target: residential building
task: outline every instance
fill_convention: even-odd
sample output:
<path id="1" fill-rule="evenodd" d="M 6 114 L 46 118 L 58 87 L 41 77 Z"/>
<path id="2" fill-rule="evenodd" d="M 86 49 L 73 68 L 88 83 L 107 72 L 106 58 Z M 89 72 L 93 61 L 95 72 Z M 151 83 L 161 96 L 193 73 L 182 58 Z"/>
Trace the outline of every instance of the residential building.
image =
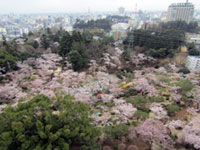
<path id="1" fill-rule="evenodd" d="M 111 29 L 112 27 L 112 31 L 111 31 L 113 35 L 114 40 L 116 41 L 121 39 L 125 37 L 126 37 L 127 31 L 129 27 L 129 24 L 127 23 L 120 23 L 112 25 Z"/>
<path id="2" fill-rule="evenodd" d="M 182 21 L 186 21 L 188 23 L 192 21 L 194 12 L 194 5 L 191 3 L 185 2 L 187 3 L 179 3 L 175 4 L 175 3 L 170 5 L 168 9 L 168 21 L 177 21 L 181 20 Z"/>
<path id="3" fill-rule="evenodd" d="M 186 67 L 191 70 L 195 70 L 193 71 L 197 70 L 200 70 L 200 56 L 188 56 L 186 63 Z"/>
<path id="4" fill-rule="evenodd" d="M 197 48 L 200 49 L 200 37 L 192 37 L 194 38 L 190 38 L 190 42 L 193 43 L 195 43 Z"/>
<path id="5" fill-rule="evenodd" d="M 200 50 L 200 34 L 195 34 L 187 33 L 186 36 L 187 42 L 191 43 L 195 43 L 195 44 L 198 50 L 199 48 Z"/>

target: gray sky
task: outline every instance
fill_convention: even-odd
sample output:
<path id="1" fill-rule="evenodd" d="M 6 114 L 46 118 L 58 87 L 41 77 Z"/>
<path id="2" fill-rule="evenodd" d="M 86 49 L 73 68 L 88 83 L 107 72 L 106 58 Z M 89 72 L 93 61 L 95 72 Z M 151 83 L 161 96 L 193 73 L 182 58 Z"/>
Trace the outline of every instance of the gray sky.
<path id="1" fill-rule="evenodd" d="M 125 7 L 125 9 L 129 11 L 135 9 L 136 2 L 137 4 L 138 9 L 147 10 L 167 10 L 168 7 L 171 3 L 184 2 L 187 0 L 0 0 L 0 13 L 36 13 L 57 12 L 86 12 L 90 7 L 91 12 L 94 11 L 117 11 L 117 10 L 120 6 Z M 196 9 L 200 10 L 200 0 L 188 0 L 194 4 Z"/>

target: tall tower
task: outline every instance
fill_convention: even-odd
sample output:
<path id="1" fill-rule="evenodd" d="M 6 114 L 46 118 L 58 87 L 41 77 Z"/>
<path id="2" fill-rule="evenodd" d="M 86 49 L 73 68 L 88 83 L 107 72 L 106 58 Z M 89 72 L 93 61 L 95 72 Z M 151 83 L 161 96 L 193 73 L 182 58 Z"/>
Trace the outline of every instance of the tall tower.
<path id="1" fill-rule="evenodd" d="M 124 7 L 120 7 L 119 9 L 118 7 L 118 11 L 120 15 L 124 15 L 125 11 L 125 8 Z"/>
<path id="2" fill-rule="evenodd" d="M 135 7 L 135 11 L 134 9 L 135 13 L 136 15 L 137 13 L 137 7 L 138 7 L 136 2 Z"/>

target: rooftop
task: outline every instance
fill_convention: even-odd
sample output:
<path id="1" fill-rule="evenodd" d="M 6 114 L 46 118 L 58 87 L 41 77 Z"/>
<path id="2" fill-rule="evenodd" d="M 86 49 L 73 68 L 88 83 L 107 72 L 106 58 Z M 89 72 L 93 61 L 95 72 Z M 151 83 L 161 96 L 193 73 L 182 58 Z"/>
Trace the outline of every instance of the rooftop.
<path id="1" fill-rule="evenodd" d="M 200 56 L 187 56 L 193 58 L 200 59 Z"/>
<path id="2" fill-rule="evenodd" d="M 191 3 L 174 3 L 169 6 L 171 7 L 179 7 L 179 6 L 183 7 L 186 6 L 184 7 L 189 6 L 193 6 L 193 7 L 195 6 Z"/>

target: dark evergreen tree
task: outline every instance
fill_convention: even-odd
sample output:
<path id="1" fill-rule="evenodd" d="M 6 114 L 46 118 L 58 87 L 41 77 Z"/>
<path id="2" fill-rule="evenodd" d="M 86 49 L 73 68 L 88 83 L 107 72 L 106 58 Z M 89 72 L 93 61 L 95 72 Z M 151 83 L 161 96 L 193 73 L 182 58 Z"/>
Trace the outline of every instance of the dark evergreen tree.
<path id="1" fill-rule="evenodd" d="M 12 149 L 20 150 L 70 150 L 72 146 L 81 143 L 86 143 L 93 140 L 98 134 L 98 129 L 91 125 L 91 121 L 88 117 L 89 109 L 87 105 L 80 102 L 75 102 L 73 97 L 60 95 L 53 99 L 51 99 L 43 95 L 38 95 L 32 99 L 24 103 L 24 102 L 18 104 L 17 107 L 9 107 L 4 110 L 0 115 L 0 150 L 14 150 Z"/>
<path id="2" fill-rule="evenodd" d="M 74 31 L 72 33 L 72 37 L 73 41 L 78 42 L 83 42 L 83 38 L 80 32 Z"/>
<path id="3" fill-rule="evenodd" d="M 36 50 L 39 46 L 39 43 L 35 40 L 34 39 L 33 46 Z"/>
<path id="4" fill-rule="evenodd" d="M 73 40 L 71 36 L 68 32 L 65 32 L 62 37 L 60 43 L 59 54 L 64 57 L 71 51 L 72 45 Z"/>
<path id="5" fill-rule="evenodd" d="M 73 42 L 72 47 L 72 49 L 78 51 L 82 58 L 82 63 L 83 63 L 82 67 L 87 67 L 87 65 L 89 62 L 90 57 L 85 45 L 83 42 Z"/>
<path id="6" fill-rule="evenodd" d="M 44 49 L 47 49 L 50 45 L 49 39 L 48 39 L 47 35 L 43 34 L 41 38 L 41 44 Z"/>
<path id="7" fill-rule="evenodd" d="M 69 62 L 71 63 L 73 68 L 75 71 L 80 71 L 78 70 L 82 69 L 84 64 L 83 63 L 83 59 L 79 52 L 75 50 L 73 50 L 69 53 L 68 58 Z"/>
<path id="8" fill-rule="evenodd" d="M 9 51 L 4 50 L 0 50 L 0 71 L 1 73 L 5 73 L 9 71 L 16 70 L 17 68 L 16 61 L 19 60 L 8 52 Z"/>

